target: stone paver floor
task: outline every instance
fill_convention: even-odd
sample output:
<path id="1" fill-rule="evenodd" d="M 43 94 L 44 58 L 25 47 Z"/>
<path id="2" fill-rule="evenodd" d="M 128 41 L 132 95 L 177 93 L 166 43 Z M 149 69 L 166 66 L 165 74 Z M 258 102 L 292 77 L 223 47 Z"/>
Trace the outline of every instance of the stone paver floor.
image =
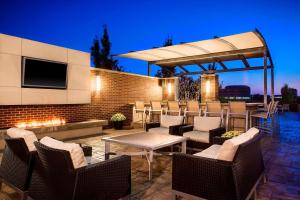
<path id="1" fill-rule="evenodd" d="M 300 114 L 296 113 L 288 113 L 284 114 L 280 114 L 276 121 L 276 131 L 272 134 L 268 134 L 262 141 L 262 147 L 268 180 L 266 184 L 260 184 L 258 190 L 258 199 L 272 199 L 277 200 L 281 199 L 292 200 L 300 199 Z M 153 180 L 148 182 L 148 167 L 146 159 L 140 156 L 132 157 L 132 192 L 131 199 L 135 200 L 139 199 L 148 200 L 158 200 L 171 199 L 171 183 L 172 161 L 170 156 L 159 156 L 154 158 L 153 173 Z M 103 136 L 98 136 L 82 139 L 72 140 L 75 142 L 93 146 L 93 156 L 100 159 L 103 159 L 104 153 L 104 142 L 100 142 Z M 4 186 L 0 195 L 0 200 L 15 200 L 20 199 L 19 195 L 14 192 L 11 188 Z M 141 131 L 141 129 L 126 130 L 118 131 L 109 129 L 104 131 L 106 135 L 127 134 Z M 131 151 L 135 149 L 119 145 L 111 144 L 111 151 Z"/>

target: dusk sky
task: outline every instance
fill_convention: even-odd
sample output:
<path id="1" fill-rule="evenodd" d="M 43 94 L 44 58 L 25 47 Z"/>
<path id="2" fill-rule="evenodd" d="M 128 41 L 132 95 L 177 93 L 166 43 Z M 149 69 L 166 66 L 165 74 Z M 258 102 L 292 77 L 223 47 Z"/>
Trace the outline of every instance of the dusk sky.
<path id="1" fill-rule="evenodd" d="M 135 50 L 141 50 L 161 46 L 167 37 L 171 36 L 175 44 L 182 42 L 189 42 L 213 38 L 215 36 L 224 36 L 253 30 L 257 28 L 262 32 L 269 46 L 275 66 L 275 94 L 279 94 L 284 82 L 300 90 L 300 61 L 299 57 L 300 35 L 300 1 L 265 1 L 261 0 L 257 1 L 191 1 L 187 0 L 181 1 L 172 0 L 168 1 L 156 0 L 149 0 L 145 1 L 137 0 L 78 1 L 38 0 L 17 1 L 13 0 L 1 0 L 0 9 L 0 33 L 16 36 L 88 52 L 96 34 L 101 36 L 103 24 L 107 24 L 112 45 L 112 53 L 117 54 Z M 224 86 L 232 84 L 245 84 L 250 85 L 253 93 L 263 93 L 263 70 L 246 72 L 220 73 L 220 80 Z M 147 62 L 123 58 L 119 60 L 125 71 L 134 73 L 147 74 Z M 158 68 L 154 68 L 152 74 L 153 76 Z"/>

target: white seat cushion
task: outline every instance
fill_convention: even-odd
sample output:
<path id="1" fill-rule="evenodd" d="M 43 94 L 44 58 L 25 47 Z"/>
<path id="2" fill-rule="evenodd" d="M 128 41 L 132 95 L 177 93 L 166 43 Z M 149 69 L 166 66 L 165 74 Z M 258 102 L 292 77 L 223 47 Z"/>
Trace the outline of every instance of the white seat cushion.
<path id="1" fill-rule="evenodd" d="M 222 160 L 228 161 L 232 161 L 234 157 L 239 145 L 246 142 L 251 139 L 249 136 L 244 133 L 240 135 L 231 139 L 225 141 L 221 147 L 220 146 L 219 152 L 217 158 L 217 159 Z"/>
<path id="2" fill-rule="evenodd" d="M 220 127 L 221 123 L 221 118 L 219 117 L 204 117 L 196 116 L 198 117 L 194 117 L 194 130 L 200 131 L 209 132 L 209 130 L 212 130 Z"/>
<path id="3" fill-rule="evenodd" d="M 36 149 L 34 143 L 35 141 L 39 141 L 34 133 L 34 132 L 18 128 L 11 128 L 7 130 L 7 135 L 12 138 L 23 138 L 27 146 L 29 151 L 35 151 Z"/>
<path id="4" fill-rule="evenodd" d="M 170 126 L 181 125 L 183 122 L 183 116 L 177 116 L 165 115 L 161 115 L 161 119 L 160 126 L 162 127 L 169 128 Z"/>
<path id="5" fill-rule="evenodd" d="M 188 131 L 190 132 L 186 132 L 182 135 L 185 137 L 189 138 L 189 140 L 196 141 L 196 142 L 209 143 L 209 134 L 208 132 L 196 131 Z"/>
<path id="6" fill-rule="evenodd" d="M 208 148 L 198 153 L 194 154 L 196 156 L 204 157 L 209 158 L 216 159 L 218 155 L 220 147 L 222 146 L 220 145 L 213 145 Z"/>
<path id="7" fill-rule="evenodd" d="M 169 128 L 161 127 L 155 127 L 157 128 L 152 128 L 147 131 L 150 133 L 156 133 L 166 135 L 170 134 L 169 133 Z"/>
<path id="8" fill-rule="evenodd" d="M 63 150 L 68 151 L 70 154 L 73 165 L 75 169 L 86 166 L 87 164 L 83 151 L 79 144 L 71 143 L 65 143 L 61 141 L 56 140 L 47 136 L 40 140 L 41 143 L 51 148 Z"/>
<path id="9" fill-rule="evenodd" d="M 243 133 L 245 134 L 251 138 L 252 138 L 258 134 L 259 133 L 259 129 L 258 129 L 254 127 L 252 128 L 250 128 L 247 132 Z"/>

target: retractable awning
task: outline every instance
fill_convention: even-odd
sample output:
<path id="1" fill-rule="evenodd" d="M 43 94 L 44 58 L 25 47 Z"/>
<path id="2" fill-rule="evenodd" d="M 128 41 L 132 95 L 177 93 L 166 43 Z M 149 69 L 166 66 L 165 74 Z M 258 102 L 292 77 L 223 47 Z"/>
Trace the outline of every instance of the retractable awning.
<path id="1" fill-rule="evenodd" d="M 132 58 L 146 61 L 152 64 L 163 66 L 176 66 L 180 65 L 201 64 L 213 62 L 232 60 L 237 60 L 251 58 L 263 57 L 266 47 L 263 38 L 256 32 L 247 32 L 245 33 L 237 34 L 229 36 L 221 37 L 217 37 L 213 39 L 206 40 L 181 44 L 170 46 L 139 51 L 136 51 L 123 54 L 117 55 L 119 57 Z"/>

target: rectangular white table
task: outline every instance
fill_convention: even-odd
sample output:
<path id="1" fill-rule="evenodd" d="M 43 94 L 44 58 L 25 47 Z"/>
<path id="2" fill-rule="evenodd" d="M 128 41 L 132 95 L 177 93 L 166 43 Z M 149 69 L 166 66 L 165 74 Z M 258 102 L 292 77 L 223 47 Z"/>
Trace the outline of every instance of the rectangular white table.
<path id="1" fill-rule="evenodd" d="M 149 168 L 149 180 L 153 179 L 152 178 L 152 166 L 154 151 L 162 148 L 171 146 L 175 144 L 181 143 L 182 146 L 181 151 L 182 153 L 186 153 L 186 142 L 187 138 L 179 136 L 169 135 L 164 135 L 156 133 L 140 132 L 142 133 L 137 133 L 133 134 L 117 136 L 105 137 L 101 139 L 105 142 L 105 154 L 113 153 L 111 152 L 110 151 L 110 143 L 116 143 L 133 147 L 138 148 L 143 150 L 139 152 L 115 152 L 116 154 L 125 155 L 132 155 L 130 156 L 139 155 L 145 155 L 147 159 Z"/>

